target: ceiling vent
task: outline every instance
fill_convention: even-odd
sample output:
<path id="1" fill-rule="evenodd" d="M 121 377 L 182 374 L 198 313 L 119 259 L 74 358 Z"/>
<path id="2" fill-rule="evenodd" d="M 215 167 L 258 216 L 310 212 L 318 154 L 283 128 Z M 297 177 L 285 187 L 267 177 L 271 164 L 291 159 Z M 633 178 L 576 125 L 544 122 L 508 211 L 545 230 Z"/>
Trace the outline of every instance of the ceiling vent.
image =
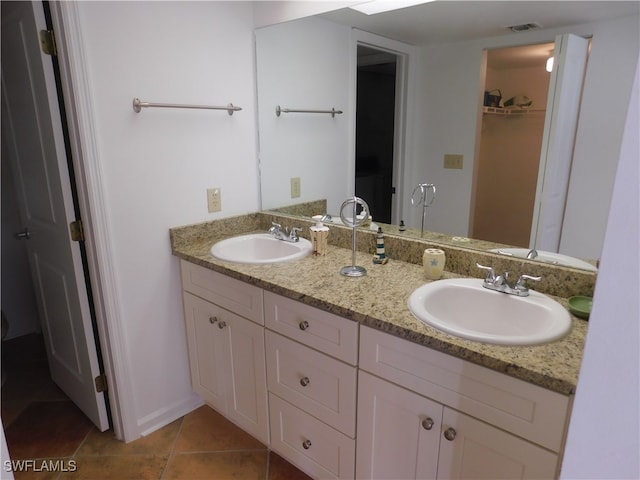
<path id="1" fill-rule="evenodd" d="M 541 27 L 543 26 L 536 22 L 531 22 L 533 23 L 528 23 L 510 26 L 508 28 L 514 32 L 522 32 L 543 28 Z"/>

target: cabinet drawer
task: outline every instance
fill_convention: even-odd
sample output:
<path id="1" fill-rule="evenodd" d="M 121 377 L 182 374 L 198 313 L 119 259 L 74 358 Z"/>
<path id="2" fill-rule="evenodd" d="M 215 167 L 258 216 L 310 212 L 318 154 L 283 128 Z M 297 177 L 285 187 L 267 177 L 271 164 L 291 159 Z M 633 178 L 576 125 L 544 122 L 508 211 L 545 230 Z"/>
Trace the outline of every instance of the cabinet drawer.
<path id="1" fill-rule="evenodd" d="M 265 312 L 265 323 L 267 327 L 313 348 L 353 365 L 357 365 L 358 345 L 358 323 L 352 321 L 270 292 L 264 292 Z"/>
<path id="2" fill-rule="evenodd" d="M 255 322 L 264 325 L 262 289 L 200 266 L 181 260 L 181 272 L 183 289 L 200 297 L 223 307 Z"/>
<path id="3" fill-rule="evenodd" d="M 469 362 L 367 327 L 361 327 L 360 368 L 446 405 L 532 441 L 556 452 L 561 449 L 570 399 L 565 396 Z"/>
<path id="4" fill-rule="evenodd" d="M 355 420 L 357 372 L 356 368 L 320 353 L 271 331 L 267 330 L 265 334 L 267 362 L 267 383 L 270 391 L 351 437 L 355 437 Z"/>
<path id="5" fill-rule="evenodd" d="M 315 478 L 353 479 L 355 466 L 355 441 L 330 427 L 270 392 L 269 397 L 271 440 L 271 448 L 284 457 Z"/>

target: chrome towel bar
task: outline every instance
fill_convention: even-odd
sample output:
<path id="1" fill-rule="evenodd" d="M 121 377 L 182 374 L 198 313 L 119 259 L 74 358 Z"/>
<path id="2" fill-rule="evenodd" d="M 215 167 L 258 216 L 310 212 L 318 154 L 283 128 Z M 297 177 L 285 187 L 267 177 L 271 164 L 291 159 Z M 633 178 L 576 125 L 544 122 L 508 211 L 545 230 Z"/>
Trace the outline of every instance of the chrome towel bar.
<path id="1" fill-rule="evenodd" d="M 185 104 L 152 103 L 142 101 L 137 97 L 133 99 L 133 109 L 136 113 L 140 112 L 142 108 L 147 108 L 151 107 L 156 108 L 175 108 L 198 109 L 227 110 L 229 115 L 233 115 L 234 111 L 239 111 L 243 108 L 235 106 L 231 103 L 226 106 L 191 105 Z"/>
<path id="2" fill-rule="evenodd" d="M 278 105 L 276 108 L 276 114 L 278 117 L 283 113 L 311 113 L 326 114 L 330 114 L 334 119 L 336 114 L 341 114 L 344 112 L 341 110 L 336 110 L 335 108 L 331 108 L 331 110 L 319 110 L 299 109 L 295 109 L 283 108 Z"/>

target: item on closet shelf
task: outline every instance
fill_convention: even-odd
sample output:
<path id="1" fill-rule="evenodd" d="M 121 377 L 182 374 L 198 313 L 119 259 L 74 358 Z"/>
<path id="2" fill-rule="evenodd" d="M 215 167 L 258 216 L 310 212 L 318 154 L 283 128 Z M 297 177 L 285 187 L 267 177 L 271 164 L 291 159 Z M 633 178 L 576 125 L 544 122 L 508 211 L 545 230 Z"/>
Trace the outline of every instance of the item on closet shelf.
<path id="1" fill-rule="evenodd" d="M 502 97 L 501 91 L 498 88 L 493 90 L 484 92 L 484 106 L 488 107 L 492 107 L 499 108 Z M 497 92 L 497 95 L 493 93 L 493 92 Z"/>
<path id="2" fill-rule="evenodd" d="M 520 108 L 524 108 L 528 107 L 532 105 L 532 100 L 528 97 L 523 95 L 519 95 L 509 99 L 504 102 L 504 106 L 510 108 L 518 107 Z"/>
<path id="3" fill-rule="evenodd" d="M 426 277 L 431 280 L 436 280 L 441 278 L 444 270 L 445 262 L 445 253 L 443 250 L 434 248 L 427 248 L 423 254 L 423 268 Z"/>
<path id="4" fill-rule="evenodd" d="M 320 221 L 318 221 L 315 226 L 310 226 L 310 234 L 312 245 L 312 250 L 314 255 L 323 256 L 327 254 L 328 244 L 328 240 L 329 228 Z"/>
<path id="5" fill-rule="evenodd" d="M 376 237 L 376 253 L 373 258 L 373 263 L 378 264 L 385 264 L 388 262 L 388 258 L 386 257 L 384 240 L 384 236 L 381 227 L 378 227 L 378 231 Z"/>

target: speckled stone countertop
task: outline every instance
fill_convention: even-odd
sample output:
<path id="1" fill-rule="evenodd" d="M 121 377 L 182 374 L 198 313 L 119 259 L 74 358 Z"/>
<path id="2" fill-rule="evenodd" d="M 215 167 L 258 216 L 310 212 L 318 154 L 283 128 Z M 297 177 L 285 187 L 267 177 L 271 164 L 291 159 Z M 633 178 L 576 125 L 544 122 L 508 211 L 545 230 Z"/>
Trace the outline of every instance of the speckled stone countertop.
<path id="1" fill-rule="evenodd" d="M 373 265 L 371 253 L 357 252 L 356 264 L 367 268 L 367 275 L 359 278 L 348 278 L 339 274 L 340 267 L 352 264 L 352 252 L 348 249 L 330 245 L 327 255 L 323 257 L 309 256 L 296 262 L 267 265 L 243 265 L 220 261 L 212 257 L 209 250 L 213 243 L 227 237 L 244 233 L 265 231 L 263 214 L 258 213 L 245 216 L 170 229 L 172 252 L 177 257 L 290 298 L 408 340 L 563 394 L 571 394 L 575 392 L 587 329 L 587 322 L 572 316 L 573 325 L 570 334 L 560 341 L 538 346 L 511 347 L 485 344 L 454 337 L 422 323 L 413 316 L 407 306 L 408 296 L 419 286 L 427 283 L 421 265 L 392 259 L 385 265 Z M 444 279 L 459 276 L 445 271 Z M 555 297 L 557 301 L 566 306 L 566 299 Z"/>

